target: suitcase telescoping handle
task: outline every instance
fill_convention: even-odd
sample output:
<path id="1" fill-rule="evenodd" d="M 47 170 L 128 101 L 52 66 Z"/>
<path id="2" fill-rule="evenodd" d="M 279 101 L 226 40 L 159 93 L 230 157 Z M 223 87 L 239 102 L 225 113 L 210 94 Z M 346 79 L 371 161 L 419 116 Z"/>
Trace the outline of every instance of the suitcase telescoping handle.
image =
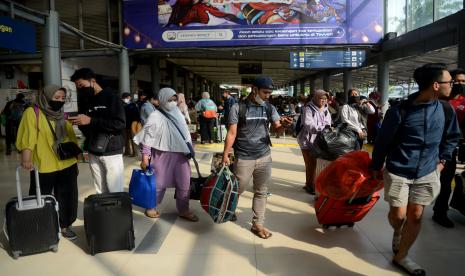
<path id="1" fill-rule="evenodd" d="M 16 170 L 16 181 L 17 191 L 18 205 L 19 209 L 23 209 L 23 199 L 21 190 L 20 171 L 22 167 L 23 166 L 19 165 Z M 36 192 L 37 206 L 40 207 L 44 205 L 44 204 L 41 197 L 41 193 L 39 181 L 39 174 L 37 168 L 32 168 L 34 169 L 35 177 Z"/>

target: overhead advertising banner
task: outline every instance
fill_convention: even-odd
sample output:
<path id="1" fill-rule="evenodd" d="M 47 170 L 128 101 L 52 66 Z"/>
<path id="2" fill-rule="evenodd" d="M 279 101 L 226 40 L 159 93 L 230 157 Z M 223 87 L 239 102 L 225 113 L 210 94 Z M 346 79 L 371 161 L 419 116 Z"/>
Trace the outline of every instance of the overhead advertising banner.
<path id="1" fill-rule="evenodd" d="M 313 69 L 336 68 L 352 68 L 361 67 L 365 61 L 365 50 L 353 50 L 339 51 L 330 50 L 326 51 L 310 51 L 290 52 L 290 69 L 300 69 L 304 68 Z"/>
<path id="2" fill-rule="evenodd" d="M 4 48 L 24 52 L 34 53 L 36 50 L 36 35 L 34 25 L 26 23 L 22 21 L 14 20 L 8 17 L 0 17 L 0 48 Z"/>
<path id="3" fill-rule="evenodd" d="M 383 35 L 383 0 L 270 0 L 260 1 L 254 0 L 161 0 L 157 1 L 149 0 L 124 0 L 124 38 L 125 46 L 129 48 L 150 48 L 216 46 L 273 45 L 307 45 L 374 44 L 379 42 Z"/>

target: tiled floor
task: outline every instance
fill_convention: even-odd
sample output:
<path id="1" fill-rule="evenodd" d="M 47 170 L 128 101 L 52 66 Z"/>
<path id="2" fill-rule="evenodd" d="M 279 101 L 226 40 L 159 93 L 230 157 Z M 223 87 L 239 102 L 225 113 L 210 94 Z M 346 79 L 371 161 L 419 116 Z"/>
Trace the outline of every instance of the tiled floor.
<path id="1" fill-rule="evenodd" d="M 269 188 L 272 194 L 268 202 L 266 226 L 275 234 L 268 240 L 257 239 L 250 231 L 252 193 L 246 192 L 240 198 L 237 223 L 214 224 L 200 207 L 198 202 L 191 201 L 191 207 L 200 218 L 200 222 L 194 223 L 177 219 L 173 191 L 168 192 L 161 206 L 162 218 L 155 220 L 147 219 L 139 208 L 134 208 L 136 247 L 134 251 L 122 251 L 103 253 L 92 256 L 88 255 L 83 226 L 82 204 L 85 197 L 94 192 L 87 163 L 79 165 L 80 173 L 79 177 L 80 205 L 78 219 L 73 226 L 80 238 L 75 243 L 61 239 L 58 253 L 47 253 L 24 257 L 14 260 L 4 250 L 0 249 L 0 275 L 167 275 L 294 275 L 403 275 L 389 263 L 392 256 L 390 251 L 391 231 L 386 219 L 387 205 L 381 200 L 361 223 L 352 228 L 325 230 L 317 223 L 312 198 L 301 190 L 304 180 L 304 168 L 300 150 L 291 144 L 296 142 L 288 139 L 285 145 L 278 145 L 273 148 L 273 185 Z M 456 229 L 444 229 L 431 222 L 431 208 L 427 208 L 421 234 L 411 253 L 412 258 L 427 269 L 429 275 L 464 275 L 463 262 L 465 258 L 465 218 L 455 211 L 450 212 L 456 223 Z M 0 151 L 0 202 L 3 207 L 7 200 L 15 194 L 14 170 L 20 160 L 18 155 L 6 156 Z M 221 145 L 198 148 L 202 173 L 208 174 L 212 153 L 221 151 Z M 125 174 L 128 182 L 132 169 L 139 165 L 137 160 L 128 158 L 124 160 L 126 165 Z M 5 237 L 1 236 L 2 247 L 5 247 Z M 24 175 L 24 192 L 28 182 Z"/>

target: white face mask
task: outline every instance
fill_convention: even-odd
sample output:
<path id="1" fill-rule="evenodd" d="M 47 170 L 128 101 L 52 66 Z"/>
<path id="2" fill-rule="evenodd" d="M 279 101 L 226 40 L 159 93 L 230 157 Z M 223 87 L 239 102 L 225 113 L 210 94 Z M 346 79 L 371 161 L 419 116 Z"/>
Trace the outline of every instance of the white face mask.
<path id="1" fill-rule="evenodd" d="M 258 105 L 262 105 L 264 104 L 264 100 L 257 94 L 255 97 L 255 100 Z"/>
<path id="2" fill-rule="evenodd" d="M 128 104 L 130 101 L 130 99 L 129 98 L 125 98 L 124 100 L 123 98 L 124 103 Z"/>
<path id="3" fill-rule="evenodd" d="M 175 102 L 171 101 L 173 102 L 168 102 L 166 106 L 166 109 L 169 111 L 171 111 L 175 109 L 176 107 L 177 109 L 177 102 Z"/>
<path id="4" fill-rule="evenodd" d="M 136 101 L 138 100 L 138 94 L 134 94 L 133 97 L 135 102 Z"/>

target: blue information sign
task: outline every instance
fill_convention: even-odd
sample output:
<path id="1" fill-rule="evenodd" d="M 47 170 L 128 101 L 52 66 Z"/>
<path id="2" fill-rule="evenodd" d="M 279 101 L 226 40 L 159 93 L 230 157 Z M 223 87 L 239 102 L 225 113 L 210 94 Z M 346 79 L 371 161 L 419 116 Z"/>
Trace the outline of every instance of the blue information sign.
<path id="1" fill-rule="evenodd" d="M 31 24 L 16 20 L 14 20 L 8 17 L 0 17 L 0 48 L 4 48 L 23 52 L 27 52 L 32 53 L 36 52 L 36 34 L 34 26 Z"/>
<path id="2" fill-rule="evenodd" d="M 331 68 L 354 68 L 362 66 L 365 61 L 365 50 L 348 50 L 344 51 L 312 51 L 290 52 L 290 68 L 293 69 L 312 68 L 310 69 Z"/>

